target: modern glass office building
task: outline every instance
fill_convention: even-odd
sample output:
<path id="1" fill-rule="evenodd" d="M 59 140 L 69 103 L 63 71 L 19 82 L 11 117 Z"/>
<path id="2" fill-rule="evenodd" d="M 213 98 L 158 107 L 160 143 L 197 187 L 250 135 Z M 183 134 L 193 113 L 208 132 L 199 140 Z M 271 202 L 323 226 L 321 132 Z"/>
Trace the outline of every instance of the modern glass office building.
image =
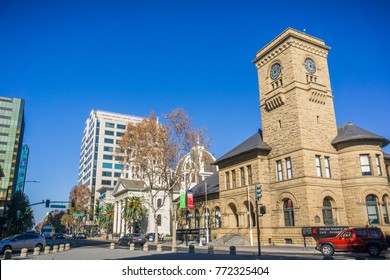
<path id="1" fill-rule="evenodd" d="M 117 181 L 121 176 L 122 170 L 121 157 L 115 156 L 118 146 L 118 142 L 125 132 L 127 124 L 140 122 L 142 118 L 133 116 L 96 110 L 92 110 L 86 122 L 81 144 L 79 168 L 78 185 L 84 184 L 90 188 L 92 196 L 90 202 L 90 209 L 95 212 L 95 201 L 100 198 L 103 203 L 110 201 L 110 197 L 106 196 L 113 189 Z"/>
<path id="2" fill-rule="evenodd" d="M 24 192 L 25 182 L 26 178 L 27 168 L 29 153 L 29 146 L 26 144 L 22 144 L 22 148 L 21 148 L 19 165 L 18 176 L 15 192 L 16 191 Z"/>
<path id="3" fill-rule="evenodd" d="M 0 162 L 4 175 L 0 182 L 0 210 L 3 215 L 5 200 L 9 201 L 18 186 L 18 176 L 23 136 L 25 123 L 24 122 L 24 100 L 17 98 L 0 97 Z"/>

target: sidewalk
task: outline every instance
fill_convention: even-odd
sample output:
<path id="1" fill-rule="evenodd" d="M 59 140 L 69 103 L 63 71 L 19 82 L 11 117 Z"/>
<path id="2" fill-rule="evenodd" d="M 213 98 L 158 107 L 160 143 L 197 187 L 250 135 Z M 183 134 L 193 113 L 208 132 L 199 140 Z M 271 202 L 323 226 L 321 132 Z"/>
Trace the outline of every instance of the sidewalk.
<path id="1" fill-rule="evenodd" d="M 308 254 L 317 254 L 315 253 L 322 254 L 318 251 L 314 249 L 316 248 L 310 246 L 305 247 L 301 245 L 287 245 L 283 246 L 279 245 L 274 246 L 266 245 L 261 245 L 260 252 L 269 253 L 286 253 L 293 254 L 291 253 Z M 230 252 L 230 246 L 235 246 L 238 253 L 239 252 L 249 252 L 258 253 L 258 248 L 256 243 L 252 246 L 248 245 L 244 246 L 234 245 L 222 245 L 214 244 L 211 242 L 207 245 L 203 246 L 199 246 L 199 243 L 191 241 L 186 246 L 185 242 L 177 243 L 176 248 L 187 248 L 188 250 L 189 245 L 193 245 L 198 250 L 203 250 L 207 252 L 209 244 L 213 246 L 215 251 L 223 251 Z M 169 246 L 171 249 L 172 245 L 171 241 L 167 241 L 162 243 L 163 247 Z M 118 238 L 113 238 L 115 239 L 106 240 L 114 243 L 118 243 Z M 155 243 L 148 243 L 153 246 Z"/>
<path id="2" fill-rule="evenodd" d="M 230 246 L 214 246 L 214 250 L 215 254 L 208 254 L 208 246 L 199 246 L 199 244 L 190 244 L 195 246 L 195 253 L 189 253 L 188 248 L 185 243 L 177 245 L 177 252 L 172 253 L 172 244 L 168 242 L 163 243 L 163 252 L 157 252 L 155 243 L 149 244 L 149 251 L 145 252 L 141 248 L 137 246 L 135 251 L 131 251 L 122 246 L 119 248 L 115 239 L 110 241 L 116 244 L 116 249 L 110 249 L 108 244 L 98 247 L 92 246 L 88 246 L 72 248 L 68 251 L 46 254 L 42 253 L 35 257 L 31 251 L 26 258 L 21 258 L 19 253 L 15 253 L 12 259 L 18 260 L 22 259 L 31 260 L 125 260 L 133 259 L 156 260 L 199 260 L 210 259 L 229 260 L 258 259 L 258 250 L 257 246 L 236 246 L 236 255 L 230 255 Z M 260 248 L 263 256 L 269 253 L 276 254 L 313 254 L 320 253 L 311 247 L 306 248 L 295 246 L 264 246 Z"/>

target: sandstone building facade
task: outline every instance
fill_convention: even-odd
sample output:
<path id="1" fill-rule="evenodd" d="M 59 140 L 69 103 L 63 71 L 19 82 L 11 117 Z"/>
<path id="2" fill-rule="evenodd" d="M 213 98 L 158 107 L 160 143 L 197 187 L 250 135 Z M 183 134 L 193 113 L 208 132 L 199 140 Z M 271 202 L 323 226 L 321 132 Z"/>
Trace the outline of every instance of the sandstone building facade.
<path id="1" fill-rule="evenodd" d="M 302 227 L 349 226 L 377 226 L 390 236 L 389 210 L 390 206 L 390 187 L 389 183 L 390 163 L 390 155 L 383 152 L 382 147 L 389 145 L 389 140 L 350 123 L 337 127 L 328 67 L 327 56 L 330 49 L 323 41 L 304 33 L 288 28 L 258 52 L 253 62 L 257 66 L 260 94 L 260 107 L 262 123 L 262 129 L 217 160 L 215 164 L 219 167 L 219 172 L 207 179 L 210 193 L 199 191 L 205 187 L 203 182 L 194 187 L 195 199 L 195 208 L 191 210 L 186 220 L 187 228 L 201 227 L 207 223 L 211 226 L 211 238 L 228 240 L 230 236 L 242 236 L 248 241 L 257 240 L 255 212 L 255 183 L 262 184 L 262 197 L 258 203 L 266 206 L 266 214 L 260 218 L 261 244 L 303 244 Z M 309 238 L 306 242 L 314 244 L 316 238 Z"/>

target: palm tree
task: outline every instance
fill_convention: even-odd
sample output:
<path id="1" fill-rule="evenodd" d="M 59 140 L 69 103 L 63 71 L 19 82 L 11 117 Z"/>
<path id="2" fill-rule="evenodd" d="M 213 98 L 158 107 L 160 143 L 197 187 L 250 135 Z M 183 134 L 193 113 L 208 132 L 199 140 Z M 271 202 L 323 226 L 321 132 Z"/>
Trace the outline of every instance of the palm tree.
<path id="1" fill-rule="evenodd" d="M 113 229 L 114 213 L 114 204 L 112 203 L 109 203 L 105 204 L 100 214 L 99 213 L 98 223 L 100 228 L 108 230 L 107 231 L 107 233 L 111 234 Z"/>
<path id="2" fill-rule="evenodd" d="M 127 200 L 125 207 L 122 213 L 122 217 L 125 221 L 128 226 L 128 229 L 132 234 L 134 231 L 135 222 L 139 220 L 144 218 L 146 215 L 146 211 L 144 207 L 142 205 L 141 201 L 139 197 L 134 197 L 132 198 Z"/>

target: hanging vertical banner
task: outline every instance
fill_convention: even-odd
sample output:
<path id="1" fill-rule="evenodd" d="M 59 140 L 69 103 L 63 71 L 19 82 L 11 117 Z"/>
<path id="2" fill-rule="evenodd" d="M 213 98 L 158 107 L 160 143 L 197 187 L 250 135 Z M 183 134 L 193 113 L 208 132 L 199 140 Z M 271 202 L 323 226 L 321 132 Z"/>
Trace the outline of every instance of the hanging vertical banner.
<path id="1" fill-rule="evenodd" d="M 186 192 L 185 190 L 181 190 L 180 193 L 180 208 L 186 208 Z"/>
<path id="2" fill-rule="evenodd" d="M 194 206 L 193 201 L 193 192 L 192 190 L 188 190 L 187 193 L 187 208 L 189 209 L 193 209 Z"/>

